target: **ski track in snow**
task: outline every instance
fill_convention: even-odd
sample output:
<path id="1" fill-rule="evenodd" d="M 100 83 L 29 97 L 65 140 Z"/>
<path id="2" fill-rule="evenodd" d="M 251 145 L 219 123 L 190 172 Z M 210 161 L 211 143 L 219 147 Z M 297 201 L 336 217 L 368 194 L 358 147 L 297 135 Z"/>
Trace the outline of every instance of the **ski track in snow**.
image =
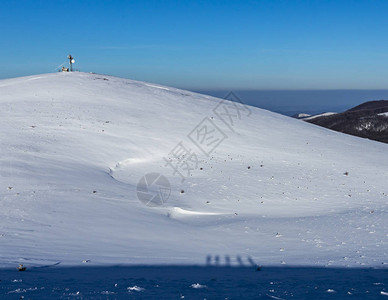
<path id="1" fill-rule="evenodd" d="M 145 86 L 146 86 L 159 89 L 165 90 L 169 91 L 170 89 L 165 87 L 154 85 L 149 84 L 145 84 Z"/>

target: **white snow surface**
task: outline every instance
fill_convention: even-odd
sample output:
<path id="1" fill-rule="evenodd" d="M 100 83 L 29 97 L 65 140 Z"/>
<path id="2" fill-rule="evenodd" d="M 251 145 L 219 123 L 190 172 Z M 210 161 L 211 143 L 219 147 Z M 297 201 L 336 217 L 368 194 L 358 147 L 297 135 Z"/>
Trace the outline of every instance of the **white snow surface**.
<path id="1" fill-rule="evenodd" d="M 235 119 L 232 127 L 226 126 L 212 111 L 222 100 L 173 88 L 103 75 L 73 72 L 40 75 L 0 81 L 1 116 L 0 121 L 0 266 L 13 266 L 21 262 L 27 267 L 57 264 L 66 265 L 81 265 L 84 260 L 94 264 L 160 264 L 273 265 L 368 266 L 387 267 L 388 218 L 388 145 L 335 132 L 305 122 L 249 106 L 250 115 L 241 113 L 241 119 Z M 137 199 L 136 186 L 142 176 L 151 172 L 163 174 L 171 182 L 171 195 L 163 206 L 149 207 Z M 204 155 L 187 136 L 205 117 L 209 117 L 227 137 L 209 156 Z M 163 159 L 180 141 L 198 156 L 199 165 L 183 183 Z"/>
<path id="2" fill-rule="evenodd" d="M 324 113 L 323 113 L 311 116 L 304 118 L 302 119 L 305 120 L 310 120 L 320 117 L 333 115 L 338 113 L 334 112 L 326 112 Z"/>
<path id="3" fill-rule="evenodd" d="M 309 117 L 312 115 L 310 114 L 303 113 L 299 113 L 295 115 L 296 118 L 301 119 L 308 117 Z"/>

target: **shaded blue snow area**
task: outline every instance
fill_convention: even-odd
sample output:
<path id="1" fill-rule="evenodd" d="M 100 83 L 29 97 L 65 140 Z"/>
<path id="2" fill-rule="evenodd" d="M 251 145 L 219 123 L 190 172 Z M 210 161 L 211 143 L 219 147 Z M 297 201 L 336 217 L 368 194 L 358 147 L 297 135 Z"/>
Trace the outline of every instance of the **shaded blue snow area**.
<path id="1" fill-rule="evenodd" d="M 259 271 L 254 268 L 242 267 L 156 266 L 66 267 L 54 266 L 56 267 L 32 267 L 23 272 L 19 272 L 15 269 L 0 269 L 0 299 L 360 299 L 388 299 L 388 269 L 324 268 L 302 267 L 264 267 Z"/>

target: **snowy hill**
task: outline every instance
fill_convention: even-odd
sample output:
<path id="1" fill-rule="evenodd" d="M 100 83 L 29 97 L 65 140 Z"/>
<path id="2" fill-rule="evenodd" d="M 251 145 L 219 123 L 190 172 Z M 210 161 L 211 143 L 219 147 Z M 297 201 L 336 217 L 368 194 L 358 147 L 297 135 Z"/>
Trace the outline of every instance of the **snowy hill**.
<path id="1" fill-rule="evenodd" d="M 82 73 L 56 73 L 0 81 L 1 124 L 0 193 L 0 264 L 13 267 L 16 263 L 42 265 L 58 263 L 76 265 L 90 260 L 90 264 L 193 264 L 248 265 L 252 264 L 281 265 L 381 266 L 387 263 L 388 145 L 361 139 L 328 130 L 314 125 L 257 108 L 238 105 L 215 98 L 167 87 L 102 75 Z M 151 173 L 162 174 L 170 185 L 160 190 L 154 184 L 150 193 L 140 183 L 143 176 Z M 182 176 L 173 169 L 178 152 L 182 162 L 190 159 L 191 167 L 189 172 L 180 164 Z M 144 201 L 147 195 L 162 195 L 162 203 Z M 191 151 L 183 157 L 184 149 Z"/>

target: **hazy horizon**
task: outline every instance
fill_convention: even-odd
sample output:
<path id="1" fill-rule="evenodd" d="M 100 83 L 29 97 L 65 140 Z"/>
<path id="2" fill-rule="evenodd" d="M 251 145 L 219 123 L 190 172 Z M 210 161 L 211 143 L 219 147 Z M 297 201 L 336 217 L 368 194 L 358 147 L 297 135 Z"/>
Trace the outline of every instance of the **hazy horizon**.
<path id="1" fill-rule="evenodd" d="M 195 90 L 195 92 L 201 93 L 221 98 L 225 97 L 230 91 L 232 91 L 240 98 L 243 103 L 283 114 L 290 116 L 297 113 L 301 113 L 316 114 L 324 112 L 340 112 L 351 108 L 365 102 L 375 100 L 388 100 L 388 90 L 300 90 L 224 90 Z"/>
<path id="2" fill-rule="evenodd" d="M 232 91 L 240 98 L 243 103 L 289 116 L 299 113 L 316 114 L 326 112 L 340 112 L 351 108 L 367 101 L 380 100 L 388 100 L 388 89 L 310 89 L 291 90 L 283 89 L 263 89 L 259 90 L 249 89 L 245 90 L 237 89 L 193 89 L 177 86 L 171 86 L 181 89 L 187 90 L 220 98 L 224 98 L 228 93 Z M 1 78 L 0 80 L 15 78 L 15 76 L 5 78 Z M 153 83 L 162 84 L 157 82 L 150 82 Z"/>

